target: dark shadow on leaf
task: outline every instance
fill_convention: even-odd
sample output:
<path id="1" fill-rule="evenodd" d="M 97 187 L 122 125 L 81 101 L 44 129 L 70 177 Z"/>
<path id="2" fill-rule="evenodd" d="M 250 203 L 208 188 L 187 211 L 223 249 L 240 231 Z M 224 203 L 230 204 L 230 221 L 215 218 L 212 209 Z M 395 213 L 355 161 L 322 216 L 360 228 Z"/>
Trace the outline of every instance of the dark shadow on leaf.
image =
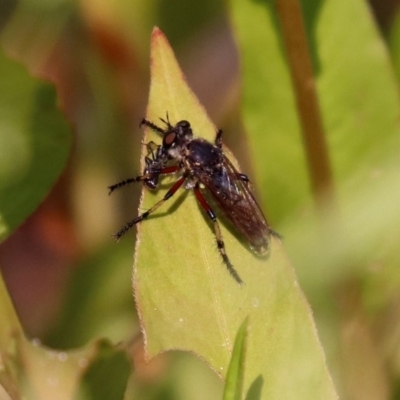
<path id="1" fill-rule="evenodd" d="M 147 220 L 153 219 L 164 218 L 168 218 L 168 216 L 176 211 L 182 204 L 185 200 L 188 194 L 188 190 L 186 190 L 181 193 L 172 197 L 163 204 L 155 213 L 150 215 Z M 153 206 L 157 201 L 162 199 L 162 197 L 155 199 Z M 140 213 L 146 212 L 146 208 L 140 211 Z M 140 222 L 141 224 L 146 223 L 146 219 L 145 221 Z"/>
<path id="2" fill-rule="evenodd" d="M 261 399 L 261 395 L 264 382 L 262 375 L 259 375 L 253 382 L 250 386 L 247 392 L 245 400 L 259 400 Z"/>
<path id="3" fill-rule="evenodd" d="M 117 349 L 113 346 L 104 341 L 99 343 L 99 349 L 96 357 L 83 376 L 74 399 L 100 400 L 123 399 L 128 379 L 131 372 L 131 366 L 126 353 Z"/>

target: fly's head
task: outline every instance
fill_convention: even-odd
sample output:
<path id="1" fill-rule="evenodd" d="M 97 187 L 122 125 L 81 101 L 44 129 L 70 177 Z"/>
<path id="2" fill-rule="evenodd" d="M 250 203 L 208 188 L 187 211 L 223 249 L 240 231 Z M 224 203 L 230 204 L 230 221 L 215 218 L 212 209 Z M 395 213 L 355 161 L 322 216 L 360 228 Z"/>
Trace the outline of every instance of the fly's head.
<path id="1" fill-rule="evenodd" d="M 179 161 L 185 156 L 187 144 L 193 139 L 193 134 L 189 121 L 183 120 L 178 122 L 175 126 L 168 124 L 168 128 L 165 132 L 163 137 L 162 148 L 170 158 Z"/>
<path id="2" fill-rule="evenodd" d="M 158 132 L 163 134 L 162 144 L 157 146 L 153 141 L 147 144 L 148 150 L 148 154 L 145 160 L 146 165 L 142 175 L 147 176 L 143 181 L 144 185 L 149 189 L 153 190 L 158 187 L 160 172 L 161 170 L 175 162 L 179 163 L 185 157 L 187 145 L 193 138 L 192 130 L 188 121 L 183 120 L 179 122 L 174 126 L 170 124 L 168 118 L 167 120 L 161 119 L 166 125 L 166 129 L 162 129 L 147 121 L 147 123 L 152 129 L 156 128 Z"/>

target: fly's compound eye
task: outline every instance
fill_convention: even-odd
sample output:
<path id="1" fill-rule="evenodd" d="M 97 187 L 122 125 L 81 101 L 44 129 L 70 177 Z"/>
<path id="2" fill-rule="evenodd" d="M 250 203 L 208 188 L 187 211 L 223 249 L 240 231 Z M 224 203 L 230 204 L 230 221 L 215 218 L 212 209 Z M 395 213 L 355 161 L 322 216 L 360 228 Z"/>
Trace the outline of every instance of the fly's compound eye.
<path id="1" fill-rule="evenodd" d="M 171 132 L 166 133 L 163 139 L 163 147 L 168 148 L 172 146 L 175 142 L 177 138 L 177 134 L 173 131 Z"/>
<path id="2" fill-rule="evenodd" d="M 175 125 L 171 130 L 165 132 L 163 139 L 163 143 L 162 147 L 165 149 L 168 149 L 177 145 L 182 145 L 182 140 L 184 141 L 191 138 L 193 134 L 189 122 L 185 120 L 182 120 Z"/>

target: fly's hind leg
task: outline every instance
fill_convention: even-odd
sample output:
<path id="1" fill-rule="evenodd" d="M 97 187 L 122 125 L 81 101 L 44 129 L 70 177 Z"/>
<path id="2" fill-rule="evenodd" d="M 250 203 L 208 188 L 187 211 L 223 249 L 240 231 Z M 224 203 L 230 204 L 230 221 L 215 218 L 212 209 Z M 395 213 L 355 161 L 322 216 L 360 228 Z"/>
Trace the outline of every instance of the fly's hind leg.
<path id="1" fill-rule="evenodd" d="M 193 189 L 197 199 L 200 204 L 214 224 L 214 230 L 217 242 L 217 246 L 224 263 L 232 277 L 241 285 L 244 283 L 230 261 L 227 255 L 224 242 L 222 236 L 220 226 L 214 212 L 207 202 L 200 190 L 198 183 Z"/>

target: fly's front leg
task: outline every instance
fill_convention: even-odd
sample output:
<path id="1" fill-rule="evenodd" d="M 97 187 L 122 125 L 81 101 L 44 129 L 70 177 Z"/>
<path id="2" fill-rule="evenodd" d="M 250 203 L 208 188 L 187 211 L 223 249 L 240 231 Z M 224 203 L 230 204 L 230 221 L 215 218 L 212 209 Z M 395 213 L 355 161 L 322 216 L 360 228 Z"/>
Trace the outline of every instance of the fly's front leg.
<path id="1" fill-rule="evenodd" d="M 223 131 L 220 129 L 219 129 L 216 134 L 215 143 L 216 146 L 220 148 L 222 148 L 222 137 Z"/>
<path id="2" fill-rule="evenodd" d="M 172 197 L 185 181 L 186 177 L 182 176 L 167 192 L 163 198 L 155 204 L 148 210 L 129 222 L 119 231 L 113 235 L 117 241 L 128 231 L 135 225 L 140 222 L 147 218 L 162 205 L 163 205 L 165 201 Z"/>
<path id="3" fill-rule="evenodd" d="M 115 190 L 132 183 L 143 181 L 143 182 L 155 180 L 154 179 L 155 176 L 170 174 L 177 172 L 181 168 L 178 166 L 173 166 L 169 167 L 161 168 L 158 169 L 154 168 L 152 169 L 146 168 L 146 172 L 142 175 L 138 176 L 134 178 L 129 178 L 108 187 L 110 194 Z M 153 189 L 156 187 L 149 187 Z"/>
<path id="4" fill-rule="evenodd" d="M 146 159 L 154 160 L 156 157 L 156 153 L 158 149 L 160 146 L 155 143 L 156 142 L 151 141 L 147 143 L 141 143 L 145 146 L 146 146 L 148 152 Z M 149 157 L 148 156 L 151 155 L 151 158 Z"/>
<path id="5" fill-rule="evenodd" d="M 140 127 L 144 126 L 143 125 L 148 127 L 152 129 L 154 131 L 158 133 L 162 136 L 164 136 L 165 132 L 162 128 L 159 127 L 155 124 L 150 121 L 143 118 L 140 124 Z"/>
<path id="6" fill-rule="evenodd" d="M 230 261 L 227 255 L 224 242 L 222 236 L 220 226 L 214 212 L 207 202 L 200 190 L 198 183 L 193 189 L 197 199 L 200 204 L 214 224 L 214 232 L 216 237 L 217 245 L 219 251 L 224 263 L 232 277 L 241 285 L 244 283 Z"/>
<path id="7" fill-rule="evenodd" d="M 137 182 L 143 181 L 149 178 L 149 174 L 144 174 L 133 178 L 129 178 L 125 180 L 119 182 L 115 184 L 108 186 L 109 191 L 109 195 L 115 190 L 120 188 L 126 185 Z"/>

